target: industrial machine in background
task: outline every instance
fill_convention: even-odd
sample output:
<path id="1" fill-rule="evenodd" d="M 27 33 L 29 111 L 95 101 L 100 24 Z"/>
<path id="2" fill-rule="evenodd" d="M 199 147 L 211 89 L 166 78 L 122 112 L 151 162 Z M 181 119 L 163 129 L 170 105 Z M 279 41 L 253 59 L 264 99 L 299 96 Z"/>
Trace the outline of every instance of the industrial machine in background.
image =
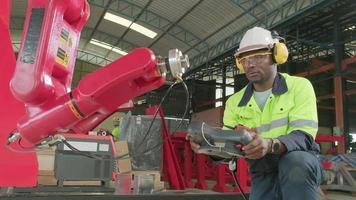
<path id="1" fill-rule="evenodd" d="M 115 146 L 110 136 L 104 137 L 79 134 L 63 134 L 66 141 L 79 150 L 79 152 L 72 149 L 62 142 L 58 144 L 55 154 L 54 173 L 57 180 L 57 186 L 61 187 L 64 185 L 64 181 L 70 180 L 101 181 L 101 185 L 108 187 L 110 186 L 110 182 L 115 178 L 117 170 L 115 158 L 117 154 L 115 150 Z"/>
<path id="2" fill-rule="evenodd" d="M 58 138 L 55 134 L 70 133 L 86 134 L 114 112 L 123 104 L 135 97 L 158 88 L 164 84 L 168 73 L 179 82 L 184 71 L 189 65 L 188 57 L 176 49 L 170 50 L 167 58 L 156 56 L 149 48 L 137 48 L 125 56 L 87 75 L 79 82 L 77 87 L 72 90 L 71 85 L 81 30 L 89 18 L 89 6 L 86 0 L 29 0 L 19 53 L 16 64 L 9 31 L 9 25 L 10 1 L 5 1 L 4 6 L 0 11 L 0 37 L 3 43 L 0 48 L 3 53 L 0 60 L 0 66 L 4 72 L 1 77 L 0 87 L 4 94 L 0 100 L 0 113 L 8 113 L 11 106 L 12 114 L 2 122 L 7 124 L 0 127 L 0 164 L 0 187 L 16 186 L 21 187 L 35 186 L 37 182 L 37 160 L 33 150 L 36 146 L 56 144 Z M 66 156 L 64 151 L 61 156 Z M 67 141 L 63 139 L 59 142 Z"/>

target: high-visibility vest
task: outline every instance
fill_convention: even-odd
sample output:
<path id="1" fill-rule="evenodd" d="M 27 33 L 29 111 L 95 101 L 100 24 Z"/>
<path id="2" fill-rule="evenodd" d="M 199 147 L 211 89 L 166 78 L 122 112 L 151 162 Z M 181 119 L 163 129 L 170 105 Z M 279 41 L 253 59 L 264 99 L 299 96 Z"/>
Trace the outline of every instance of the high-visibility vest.
<path id="1" fill-rule="evenodd" d="M 292 76 L 282 73 L 278 73 L 273 84 L 272 92 L 268 98 L 262 112 L 259 108 L 253 96 L 253 87 L 251 83 L 238 92 L 233 95 L 227 100 L 223 120 L 225 126 L 224 129 L 228 129 L 225 127 L 233 127 L 240 125 L 250 128 L 256 129 L 256 132 L 264 138 L 276 138 L 280 136 L 288 134 L 295 130 L 299 130 L 309 134 L 315 138 L 318 130 L 318 123 L 316 101 L 314 90 L 311 83 L 306 78 Z"/>
<path id="2" fill-rule="evenodd" d="M 119 127 L 115 127 L 112 131 L 112 134 L 115 140 L 118 140 L 119 136 Z"/>

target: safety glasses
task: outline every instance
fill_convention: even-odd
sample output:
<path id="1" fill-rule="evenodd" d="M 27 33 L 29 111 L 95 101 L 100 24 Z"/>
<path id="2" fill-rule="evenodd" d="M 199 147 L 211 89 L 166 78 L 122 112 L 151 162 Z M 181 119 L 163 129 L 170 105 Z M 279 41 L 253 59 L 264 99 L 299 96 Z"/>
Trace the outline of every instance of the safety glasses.
<path id="1" fill-rule="evenodd" d="M 268 61 L 269 57 L 268 55 L 270 55 L 273 53 L 269 52 L 263 52 L 259 53 L 253 54 L 246 56 L 245 56 L 241 58 L 235 57 L 237 65 L 242 64 L 240 65 L 246 66 L 252 64 L 250 63 L 260 64 L 265 62 Z"/>

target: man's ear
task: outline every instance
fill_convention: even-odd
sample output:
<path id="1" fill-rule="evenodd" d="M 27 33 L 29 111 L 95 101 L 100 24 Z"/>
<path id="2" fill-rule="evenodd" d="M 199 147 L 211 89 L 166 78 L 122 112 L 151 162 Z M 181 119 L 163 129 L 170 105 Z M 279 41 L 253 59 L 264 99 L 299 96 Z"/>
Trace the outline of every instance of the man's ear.
<path id="1" fill-rule="evenodd" d="M 277 64 L 273 62 L 272 61 L 271 66 L 272 68 L 277 70 Z"/>

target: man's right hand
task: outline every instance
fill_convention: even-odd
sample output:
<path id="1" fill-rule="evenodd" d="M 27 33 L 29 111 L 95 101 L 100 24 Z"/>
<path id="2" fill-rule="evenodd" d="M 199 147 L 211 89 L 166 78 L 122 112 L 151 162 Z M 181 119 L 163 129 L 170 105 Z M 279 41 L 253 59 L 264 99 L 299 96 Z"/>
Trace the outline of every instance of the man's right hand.
<path id="1" fill-rule="evenodd" d="M 195 143 L 191 140 L 190 139 L 189 135 L 188 134 L 185 139 L 188 140 L 189 140 L 192 150 L 196 153 L 200 153 L 199 152 L 200 145 L 196 143 Z"/>

